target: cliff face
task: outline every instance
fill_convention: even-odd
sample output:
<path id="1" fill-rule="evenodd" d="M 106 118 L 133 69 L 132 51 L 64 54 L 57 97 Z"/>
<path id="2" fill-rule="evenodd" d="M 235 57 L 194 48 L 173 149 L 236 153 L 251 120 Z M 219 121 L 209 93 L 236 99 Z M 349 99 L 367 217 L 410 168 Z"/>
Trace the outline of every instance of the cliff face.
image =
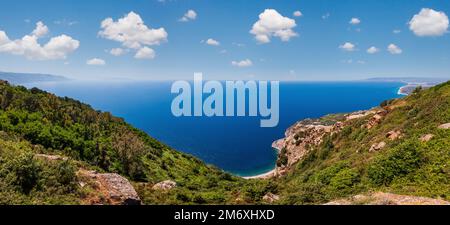
<path id="1" fill-rule="evenodd" d="M 369 129 L 379 123 L 387 111 L 381 108 L 373 108 L 373 109 L 338 115 L 329 115 L 319 119 L 307 119 L 297 122 L 286 130 L 284 138 L 274 141 L 272 147 L 278 150 L 279 154 L 277 162 L 277 166 L 275 172 L 275 176 L 282 176 L 288 173 L 293 167 L 297 163 L 306 157 L 311 150 L 318 147 L 323 143 L 325 138 L 329 137 L 338 133 L 346 126 L 351 126 L 351 121 L 363 118 L 368 118 L 368 123 L 364 126 Z"/>

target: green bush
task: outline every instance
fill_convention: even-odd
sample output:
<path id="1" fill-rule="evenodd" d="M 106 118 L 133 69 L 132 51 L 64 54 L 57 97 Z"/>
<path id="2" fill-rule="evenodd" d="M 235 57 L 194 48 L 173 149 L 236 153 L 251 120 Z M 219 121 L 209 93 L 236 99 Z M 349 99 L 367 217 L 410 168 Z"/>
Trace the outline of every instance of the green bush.
<path id="1" fill-rule="evenodd" d="M 419 146 L 418 142 L 406 142 L 394 148 L 389 152 L 385 155 L 379 157 L 369 166 L 368 171 L 368 176 L 372 184 L 379 186 L 382 185 L 389 185 L 395 177 L 400 177 L 408 174 L 419 168 L 421 164 L 423 158 Z"/>

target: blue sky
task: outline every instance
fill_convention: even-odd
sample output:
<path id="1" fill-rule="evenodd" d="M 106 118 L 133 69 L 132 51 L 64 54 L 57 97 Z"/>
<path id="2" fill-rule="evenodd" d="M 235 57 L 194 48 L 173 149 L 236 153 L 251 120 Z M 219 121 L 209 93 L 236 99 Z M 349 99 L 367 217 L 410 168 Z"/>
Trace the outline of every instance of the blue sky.
<path id="1" fill-rule="evenodd" d="M 450 1 L 438 0 L 339 0 L 213 0 L 92 0 L 33 0 L 2 0 L 0 10 L 0 29 L 8 38 L 4 43 L 9 44 L 28 35 L 35 37 L 40 46 L 29 51 L 21 44 L 2 48 L 0 39 L 0 71 L 25 72 L 58 74 L 81 79 L 147 79 L 156 80 L 179 79 L 192 79 L 194 72 L 203 72 L 206 79 L 337 80 L 362 79 L 372 77 L 387 77 L 410 76 L 450 78 L 450 35 L 448 31 L 448 16 L 450 12 Z M 112 18 L 113 25 L 121 18 L 129 17 L 131 11 L 142 19 L 149 33 L 140 34 L 121 26 L 125 31 L 144 38 L 127 42 L 114 37 L 114 26 L 106 35 L 100 24 L 107 18 Z M 261 14 L 265 15 L 260 24 L 270 26 L 270 31 L 261 30 L 251 33 Z M 39 21 L 48 29 L 37 35 L 31 34 Z M 116 57 L 109 52 L 116 47 L 122 49 L 124 54 Z M 256 39 L 257 35 L 271 39 L 267 44 Z M 195 11 L 195 16 L 191 14 L 180 21 L 189 10 Z M 45 49 L 45 44 L 55 37 L 59 37 Z M 294 15 L 294 11 L 300 11 L 302 16 Z M 372 54 L 366 51 L 373 46 Z M 157 35 L 153 39 L 147 35 Z M 417 20 L 411 20 L 416 15 Z M 136 54 L 143 49 L 142 54 Z M 59 38 L 64 34 L 66 38 Z"/>

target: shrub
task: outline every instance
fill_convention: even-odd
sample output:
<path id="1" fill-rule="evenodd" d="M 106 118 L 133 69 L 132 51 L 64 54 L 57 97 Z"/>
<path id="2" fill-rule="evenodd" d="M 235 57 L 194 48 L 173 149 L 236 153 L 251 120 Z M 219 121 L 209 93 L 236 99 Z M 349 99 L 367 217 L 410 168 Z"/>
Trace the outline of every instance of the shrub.
<path id="1" fill-rule="evenodd" d="M 406 175 L 410 173 L 419 168 L 422 161 L 422 155 L 419 146 L 416 142 L 406 142 L 393 149 L 384 156 L 378 158 L 369 166 L 368 171 L 368 176 L 372 184 L 379 186 L 382 185 L 388 185 L 397 177 Z"/>

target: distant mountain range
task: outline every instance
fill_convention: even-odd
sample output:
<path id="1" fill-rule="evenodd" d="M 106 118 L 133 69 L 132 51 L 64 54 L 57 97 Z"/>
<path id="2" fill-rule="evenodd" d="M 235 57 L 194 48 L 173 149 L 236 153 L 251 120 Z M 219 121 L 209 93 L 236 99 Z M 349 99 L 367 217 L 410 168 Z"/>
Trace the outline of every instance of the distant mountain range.
<path id="1" fill-rule="evenodd" d="M 23 84 L 37 82 L 59 81 L 61 81 L 68 80 L 69 79 L 63 76 L 62 76 L 46 74 L 40 74 L 26 73 L 22 73 L 2 72 L 0 70 L 0 80 L 5 80 L 13 84 Z"/>
<path id="2" fill-rule="evenodd" d="M 403 95 L 408 95 L 412 93 L 417 87 L 428 88 L 445 82 L 450 79 L 450 78 L 435 78 L 413 77 L 403 77 L 393 78 L 381 77 L 379 78 L 373 78 L 367 79 L 367 81 L 384 82 L 396 82 L 405 83 L 405 85 L 400 88 L 398 92 L 398 94 Z"/>
<path id="3" fill-rule="evenodd" d="M 437 78 L 417 77 L 395 77 L 391 78 L 387 77 L 379 77 L 375 78 L 370 78 L 366 80 L 368 81 L 387 82 L 400 82 L 408 84 L 434 84 L 434 85 L 445 82 L 448 80 L 450 80 L 450 78 Z"/>

